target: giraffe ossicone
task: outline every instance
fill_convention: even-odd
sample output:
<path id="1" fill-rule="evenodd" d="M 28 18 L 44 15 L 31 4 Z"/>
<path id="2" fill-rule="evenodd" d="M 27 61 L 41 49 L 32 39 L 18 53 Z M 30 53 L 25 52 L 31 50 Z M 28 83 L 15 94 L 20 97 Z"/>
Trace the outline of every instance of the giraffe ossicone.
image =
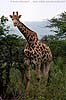
<path id="1" fill-rule="evenodd" d="M 16 25 L 17 27 L 22 34 L 23 34 L 27 41 L 26 48 L 25 46 L 24 52 L 25 56 L 26 70 L 26 79 L 27 83 L 26 90 L 29 90 L 30 76 L 30 63 L 33 63 L 35 65 L 36 73 L 36 78 L 39 85 L 40 79 L 40 68 L 42 64 L 43 66 L 43 72 L 45 80 L 45 84 L 46 82 L 45 87 L 47 84 L 48 76 L 51 65 L 52 59 L 52 54 L 50 48 L 45 44 L 40 41 L 37 36 L 37 33 L 33 31 L 26 26 L 19 20 L 21 16 L 20 14 L 19 16 L 17 11 L 15 15 L 15 12 L 13 12 L 13 15 L 10 15 L 11 18 L 15 27 Z"/>

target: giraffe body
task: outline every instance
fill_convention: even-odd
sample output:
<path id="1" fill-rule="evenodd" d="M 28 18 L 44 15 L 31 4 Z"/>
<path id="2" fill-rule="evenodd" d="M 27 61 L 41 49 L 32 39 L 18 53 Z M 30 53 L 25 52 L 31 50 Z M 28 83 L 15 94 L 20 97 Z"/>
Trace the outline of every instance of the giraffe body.
<path id="1" fill-rule="evenodd" d="M 30 63 L 33 63 L 35 66 L 36 74 L 36 78 L 39 85 L 40 77 L 40 68 L 42 63 L 43 67 L 43 71 L 45 80 L 45 85 L 46 87 L 48 76 L 48 74 L 50 69 L 52 58 L 52 54 L 50 48 L 45 44 L 38 40 L 37 34 L 38 33 L 34 32 L 27 27 L 21 22 L 20 23 L 19 18 L 22 16 L 17 14 L 19 13 L 17 12 L 16 11 L 16 16 L 14 13 L 13 11 L 13 15 L 10 15 L 10 16 L 12 19 L 15 27 L 16 25 L 20 31 L 24 36 L 26 38 L 27 42 L 26 46 L 24 50 L 25 57 L 26 71 L 26 82 L 27 80 L 26 84 L 27 82 L 26 89 L 27 91 L 29 89 L 30 77 Z"/>
<path id="2" fill-rule="evenodd" d="M 50 50 L 48 46 L 40 41 L 38 39 L 36 42 L 29 44 L 27 44 L 24 50 L 25 55 L 28 59 L 29 57 L 30 62 L 36 64 L 40 61 L 41 64 L 44 64 L 51 61 L 52 59 L 52 55 Z"/>

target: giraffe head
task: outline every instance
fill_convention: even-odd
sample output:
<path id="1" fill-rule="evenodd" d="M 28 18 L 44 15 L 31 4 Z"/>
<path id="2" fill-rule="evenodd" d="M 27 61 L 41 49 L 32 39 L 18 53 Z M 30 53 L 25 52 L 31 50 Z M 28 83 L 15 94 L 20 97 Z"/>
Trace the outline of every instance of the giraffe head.
<path id="1" fill-rule="evenodd" d="M 21 17 L 22 16 L 17 14 L 19 13 L 17 11 L 15 15 L 15 12 L 13 12 L 13 15 L 10 15 L 11 20 L 12 19 L 14 26 L 17 26 L 18 24 L 18 22 Z"/>

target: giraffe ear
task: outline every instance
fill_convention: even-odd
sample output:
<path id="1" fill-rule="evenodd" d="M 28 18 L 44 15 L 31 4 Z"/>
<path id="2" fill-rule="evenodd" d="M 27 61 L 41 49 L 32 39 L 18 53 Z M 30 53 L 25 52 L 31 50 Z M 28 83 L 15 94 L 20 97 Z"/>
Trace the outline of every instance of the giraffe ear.
<path id="1" fill-rule="evenodd" d="M 12 15 L 8 15 L 10 16 L 11 19 L 12 17 Z"/>
<path id="2" fill-rule="evenodd" d="M 19 17 L 20 19 L 22 15 L 19 15 Z"/>

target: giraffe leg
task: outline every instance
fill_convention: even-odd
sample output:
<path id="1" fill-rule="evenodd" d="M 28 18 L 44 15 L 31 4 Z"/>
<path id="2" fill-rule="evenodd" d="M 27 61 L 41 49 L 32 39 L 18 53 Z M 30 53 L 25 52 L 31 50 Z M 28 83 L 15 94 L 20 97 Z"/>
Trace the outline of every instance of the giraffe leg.
<path id="1" fill-rule="evenodd" d="M 48 82 L 49 73 L 51 65 L 51 62 L 48 62 L 48 63 L 44 65 L 43 71 L 45 83 L 44 86 L 46 91 L 46 87 Z"/>
<path id="2" fill-rule="evenodd" d="M 40 65 L 37 64 L 36 66 L 35 75 L 36 73 L 37 85 L 39 88 L 40 84 Z"/>
<path id="3" fill-rule="evenodd" d="M 30 90 L 29 89 L 30 81 L 30 66 L 27 66 L 26 69 L 26 91 Z"/>
<path id="4" fill-rule="evenodd" d="M 28 60 L 25 61 L 26 67 L 26 91 L 28 94 L 30 82 L 30 61 Z"/>

